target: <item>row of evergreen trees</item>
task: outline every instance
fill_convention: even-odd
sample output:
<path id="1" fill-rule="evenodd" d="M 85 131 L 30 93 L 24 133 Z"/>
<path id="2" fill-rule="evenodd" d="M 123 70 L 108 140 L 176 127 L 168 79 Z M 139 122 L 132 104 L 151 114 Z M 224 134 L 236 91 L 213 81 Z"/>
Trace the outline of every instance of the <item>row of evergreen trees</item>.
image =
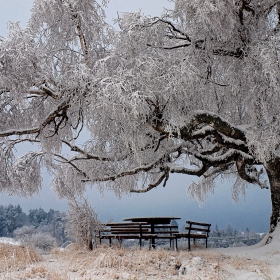
<path id="1" fill-rule="evenodd" d="M 230 224 L 229 223 L 225 229 L 220 229 L 216 223 L 216 226 L 211 231 L 210 236 L 213 237 L 236 237 L 234 236 L 243 237 L 254 237 L 257 235 L 262 236 L 264 233 L 263 234 L 257 233 L 254 231 L 250 231 L 247 226 L 244 232 L 236 229 Z"/>
<path id="2" fill-rule="evenodd" d="M 35 209 L 30 209 L 28 214 L 24 213 L 19 205 L 15 206 L 11 205 L 6 206 L 0 205 L 0 237 L 14 237 L 14 233 L 16 230 L 25 226 L 29 226 L 33 227 L 38 231 L 49 235 L 57 239 L 57 244 L 62 244 L 66 240 L 65 233 L 65 218 L 66 214 L 64 212 L 60 212 L 56 210 L 50 209 L 47 213 L 43 208 Z"/>

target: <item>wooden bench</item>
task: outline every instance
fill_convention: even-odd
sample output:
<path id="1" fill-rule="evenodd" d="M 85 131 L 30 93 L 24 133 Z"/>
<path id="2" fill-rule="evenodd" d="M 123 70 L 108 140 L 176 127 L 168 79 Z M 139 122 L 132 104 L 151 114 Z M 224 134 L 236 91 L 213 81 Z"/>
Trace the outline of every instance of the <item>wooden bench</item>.
<path id="1" fill-rule="evenodd" d="M 178 227 L 177 225 L 173 225 L 169 224 L 170 225 L 155 225 L 154 228 L 154 232 L 156 235 L 155 239 L 169 239 L 170 245 L 170 249 L 171 247 L 172 240 L 173 242 L 175 238 L 174 234 L 178 234 L 179 232 Z"/>
<path id="2" fill-rule="evenodd" d="M 188 231 L 181 233 L 175 233 L 173 234 L 175 238 L 176 242 L 176 250 L 177 248 L 177 239 L 183 237 L 188 239 L 188 250 L 192 249 L 191 248 L 190 244 L 190 240 L 193 239 L 194 244 L 195 242 L 195 240 L 198 239 L 205 239 L 206 247 L 207 249 L 207 238 L 208 240 L 211 224 L 206 223 L 202 223 L 191 221 L 186 221 L 187 224 L 185 228 Z"/>
<path id="3" fill-rule="evenodd" d="M 107 239 L 109 240 L 109 244 L 111 247 L 112 243 L 112 239 L 115 239 L 119 241 L 121 247 L 122 241 L 124 239 L 139 239 L 139 244 L 141 249 L 143 239 L 145 240 L 153 238 L 157 236 L 156 234 L 151 234 L 151 227 L 148 223 L 144 222 L 122 222 L 120 223 L 112 223 L 104 224 L 104 229 L 99 232 L 99 236 L 98 237 L 100 241 L 100 245 L 102 239 Z"/>

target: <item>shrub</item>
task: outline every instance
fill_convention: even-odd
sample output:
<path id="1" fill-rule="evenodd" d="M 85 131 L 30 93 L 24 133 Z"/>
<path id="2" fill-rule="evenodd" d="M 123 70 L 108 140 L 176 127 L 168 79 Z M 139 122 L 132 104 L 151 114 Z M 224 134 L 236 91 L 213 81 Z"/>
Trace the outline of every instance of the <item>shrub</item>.
<path id="1" fill-rule="evenodd" d="M 37 248 L 45 252 L 49 252 L 50 251 L 54 248 L 56 241 L 57 240 L 49 235 L 42 233 L 36 233 L 31 236 L 30 243 L 34 245 Z"/>

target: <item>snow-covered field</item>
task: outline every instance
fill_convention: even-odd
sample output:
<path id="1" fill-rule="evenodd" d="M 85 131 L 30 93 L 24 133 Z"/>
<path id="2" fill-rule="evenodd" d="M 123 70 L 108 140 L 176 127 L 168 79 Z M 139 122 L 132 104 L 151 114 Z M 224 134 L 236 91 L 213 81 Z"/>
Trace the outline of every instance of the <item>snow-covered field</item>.
<path id="1" fill-rule="evenodd" d="M 217 280 L 222 279 L 257 280 L 280 279 L 280 237 L 275 236 L 273 243 L 265 246 L 261 244 L 251 247 L 216 249 L 206 249 L 202 247 L 196 247 L 190 253 L 183 249 L 178 252 L 172 250 L 162 249 L 153 250 L 133 248 L 120 249 L 116 247 L 111 247 L 103 246 L 95 249 L 91 252 L 78 248 L 73 245 L 63 250 L 58 248 L 53 250 L 51 254 L 41 256 L 35 253 L 32 248 L 27 248 L 21 245 L 4 244 L 0 244 L 0 279 L 11 280 L 27 279 L 70 280 L 103 280 L 117 279 L 121 280 L 172 279 L 210 279 Z"/>

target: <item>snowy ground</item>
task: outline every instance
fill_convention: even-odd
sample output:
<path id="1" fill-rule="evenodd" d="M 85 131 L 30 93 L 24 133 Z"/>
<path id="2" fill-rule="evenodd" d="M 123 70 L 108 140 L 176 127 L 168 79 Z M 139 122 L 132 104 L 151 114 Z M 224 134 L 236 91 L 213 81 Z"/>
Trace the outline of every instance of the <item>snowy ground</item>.
<path id="1" fill-rule="evenodd" d="M 0 279 L 11 280 L 29 279 L 68 280 L 109 280 L 114 279 L 125 280 L 182 279 L 211 279 L 216 280 L 223 279 L 254 280 L 269 279 L 273 280 L 280 279 L 280 235 L 275 236 L 274 243 L 264 246 L 258 245 L 251 247 L 216 249 L 206 249 L 202 247 L 196 247 L 190 253 L 183 249 L 178 252 L 165 249 L 159 249 L 153 250 L 133 248 L 120 249 L 116 247 L 111 248 L 105 245 L 96 249 L 91 252 L 73 247 L 73 245 L 64 250 L 56 249 L 50 254 L 41 256 L 23 246 L 7 244 L 0 245 Z"/>
<path id="2" fill-rule="evenodd" d="M 16 245 L 20 245 L 20 242 L 16 241 L 12 238 L 4 237 L 0 237 L 0 243 L 9 244 Z"/>

